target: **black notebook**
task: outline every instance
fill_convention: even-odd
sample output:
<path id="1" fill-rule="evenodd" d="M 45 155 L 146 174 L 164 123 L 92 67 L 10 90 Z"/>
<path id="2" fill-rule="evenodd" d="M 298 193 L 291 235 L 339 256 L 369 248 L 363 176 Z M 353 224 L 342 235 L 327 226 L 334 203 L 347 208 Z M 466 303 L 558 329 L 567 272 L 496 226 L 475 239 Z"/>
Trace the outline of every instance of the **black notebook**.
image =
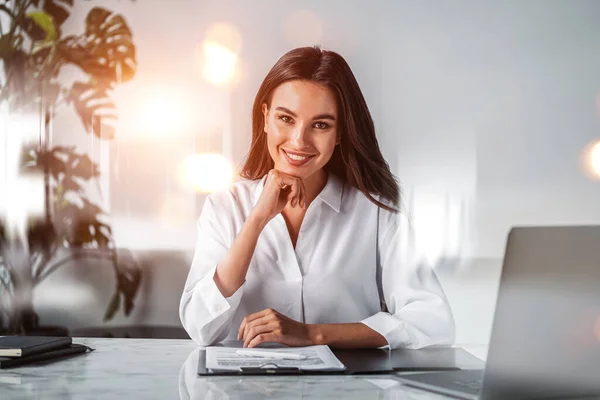
<path id="1" fill-rule="evenodd" d="M 77 344 L 72 344 L 68 346 L 28 356 L 18 357 L 0 357 L 0 369 L 10 368 L 28 364 L 36 364 L 47 363 L 61 360 L 72 357 L 72 356 L 94 350 L 85 345 Z"/>
<path id="2" fill-rule="evenodd" d="M 25 357 L 61 348 L 65 348 L 72 344 L 72 339 L 69 337 L 57 337 L 35 336 L 6 336 L 4 337 L 0 337 L 0 357 Z"/>

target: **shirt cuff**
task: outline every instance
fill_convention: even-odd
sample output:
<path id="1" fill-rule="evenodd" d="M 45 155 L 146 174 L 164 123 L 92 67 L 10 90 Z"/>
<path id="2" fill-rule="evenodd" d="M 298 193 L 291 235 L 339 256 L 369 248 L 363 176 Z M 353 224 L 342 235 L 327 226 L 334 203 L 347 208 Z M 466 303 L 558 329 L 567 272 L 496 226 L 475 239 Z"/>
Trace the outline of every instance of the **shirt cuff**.
<path id="1" fill-rule="evenodd" d="M 364 324 L 384 337 L 388 343 L 388 346 L 393 349 L 405 345 L 408 339 L 407 335 L 398 331 L 401 323 L 397 318 L 386 312 L 379 312 L 359 322 Z"/>
<path id="2" fill-rule="evenodd" d="M 242 295 L 245 282 L 228 298 L 224 297 L 218 288 L 214 280 L 214 276 L 216 269 L 216 265 L 210 269 L 203 279 L 199 282 L 196 290 L 201 296 L 212 318 L 216 318 L 232 308 L 236 309 L 241 300 Z"/>

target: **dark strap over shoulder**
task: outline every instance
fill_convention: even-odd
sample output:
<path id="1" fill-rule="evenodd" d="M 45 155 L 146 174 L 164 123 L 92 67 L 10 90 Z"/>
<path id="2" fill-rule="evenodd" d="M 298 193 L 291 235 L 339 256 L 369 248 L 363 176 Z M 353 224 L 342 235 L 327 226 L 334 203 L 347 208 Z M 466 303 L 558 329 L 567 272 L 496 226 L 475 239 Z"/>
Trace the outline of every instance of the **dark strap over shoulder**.
<path id="1" fill-rule="evenodd" d="M 382 268 L 380 260 L 379 235 L 379 230 L 380 212 L 381 208 L 377 206 L 377 222 L 376 227 L 377 225 L 376 234 L 376 280 L 379 297 L 381 311 L 388 312 L 387 306 L 385 302 L 385 299 L 382 286 Z"/>

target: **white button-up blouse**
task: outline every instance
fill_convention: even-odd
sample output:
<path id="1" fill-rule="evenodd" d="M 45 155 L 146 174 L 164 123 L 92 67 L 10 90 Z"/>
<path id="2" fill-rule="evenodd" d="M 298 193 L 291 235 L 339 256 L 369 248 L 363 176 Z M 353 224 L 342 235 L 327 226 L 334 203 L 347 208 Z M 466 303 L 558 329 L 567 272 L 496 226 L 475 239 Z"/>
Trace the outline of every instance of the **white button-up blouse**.
<path id="1" fill-rule="evenodd" d="M 280 213 L 268 223 L 260 235 L 243 285 L 227 299 L 220 292 L 213 279 L 216 266 L 229 249 L 260 196 L 265 179 L 237 182 L 227 191 L 215 192 L 207 197 L 198 222 L 198 235 L 195 253 L 180 303 L 180 319 L 189 336 L 199 345 L 210 345 L 223 340 L 236 340 L 239 326 L 245 316 L 269 307 L 297 321 L 312 324 L 361 322 L 385 337 L 390 347 L 422 348 L 426 346 L 452 344 L 454 340 L 454 320 L 448 302 L 433 270 L 419 260 L 409 247 L 408 221 L 402 213 L 389 212 L 373 204 L 363 193 L 330 174 L 325 187 L 308 207 L 294 249 L 283 217 Z"/>

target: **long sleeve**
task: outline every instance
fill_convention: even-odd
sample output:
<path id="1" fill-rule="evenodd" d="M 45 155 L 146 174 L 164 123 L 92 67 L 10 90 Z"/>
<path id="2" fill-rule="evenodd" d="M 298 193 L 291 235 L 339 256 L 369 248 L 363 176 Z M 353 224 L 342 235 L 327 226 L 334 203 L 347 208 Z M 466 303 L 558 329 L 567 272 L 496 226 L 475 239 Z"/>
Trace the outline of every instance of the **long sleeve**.
<path id="1" fill-rule="evenodd" d="M 455 337 L 455 325 L 451 309 L 441 286 L 434 272 L 429 265 L 417 256 L 410 242 L 409 221 L 401 214 L 393 214 L 382 211 L 385 215 L 381 220 L 380 226 L 384 227 L 381 232 L 378 245 L 379 263 L 383 296 L 388 312 L 383 311 L 360 321 L 385 337 L 391 348 L 407 348 L 416 349 L 434 345 L 452 345 Z"/>
<path id="2" fill-rule="evenodd" d="M 235 235 L 233 225 L 229 223 L 231 216 L 222 208 L 227 204 L 229 199 L 215 199 L 219 194 L 214 194 L 207 197 L 198 221 L 198 233 L 195 253 L 180 302 L 179 312 L 181 321 L 185 329 L 193 340 L 199 345 L 206 346 L 222 341 L 228 334 L 233 317 L 242 297 L 244 284 L 228 299 L 223 296 L 214 282 L 214 276 L 217 265 L 227 252 Z"/>

